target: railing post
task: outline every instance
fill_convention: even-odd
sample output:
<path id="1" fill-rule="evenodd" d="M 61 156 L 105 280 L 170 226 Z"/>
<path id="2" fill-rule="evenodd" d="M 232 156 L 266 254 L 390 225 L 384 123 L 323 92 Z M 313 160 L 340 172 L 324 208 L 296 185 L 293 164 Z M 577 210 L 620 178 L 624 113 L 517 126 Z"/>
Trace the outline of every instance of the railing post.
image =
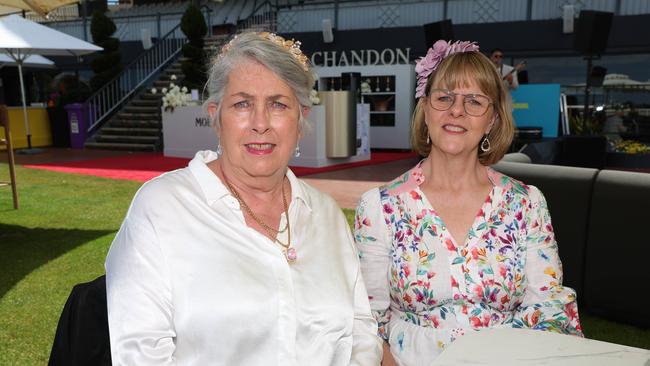
<path id="1" fill-rule="evenodd" d="M 158 12 L 156 16 L 157 24 L 157 37 L 159 41 L 161 38 L 161 14 L 159 13 Z"/>
<path id="2" fill-rule="evenodd" d="M 211 15 L 210 17 L 210 14 L 211 10 L 208 6 L 204 7 L 205 11 L 206 23 L 207 23 L 208 31 L 208 36 L 212 36 Z"/>
<path id="3" fill-rule="evenodd" d="M 164 65 L 180 52 L 183 44 L 179 24 L 164 35 L 161 35 L 158 42 L 151 48 L 127 65 L 120 75 L 116 77 L 103 87 L 95 92 L 89 99 L 92 101 L 91 125 L 88 130 L 96 130 L 113 113 L 130 98 L 145 86 L 147 81 Z M 155 59 L 155 64 L 151 61 Z M 161 29 L 159 25 L 159 33 Z"/>
<path id="4" fill-rule="evenodd" d="M 86 0 L 82 0 L 83 26 L 83 33 L 84 41 L 88 41 L 87 23 L 87 2 Z"/>

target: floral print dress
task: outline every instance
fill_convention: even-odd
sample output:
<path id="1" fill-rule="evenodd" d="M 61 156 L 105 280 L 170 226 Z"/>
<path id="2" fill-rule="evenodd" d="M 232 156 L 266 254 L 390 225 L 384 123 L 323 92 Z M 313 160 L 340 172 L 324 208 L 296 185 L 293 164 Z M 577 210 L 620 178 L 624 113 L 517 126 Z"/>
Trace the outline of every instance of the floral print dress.
<path id="1" fill-rule="evenodd" d="M 425 179 L 420 164 L 386 185 L 366 192 L 361 199 L 355 215 L 355 238 L 372 310 L 379 324 L 379 334 L 390 343 L 392 354 L 400 365 L 430 365 L 445 346 L 467 331 L 490 327 L 508 327 L 546 330 L 582 336 L 574 290 L 562 286 L 562 268 L 545 198 L 539 190 L 487 168 L 487 174 L 494 187 L 477 214 L 464 243 L 457 243 L 420 188 Z"/>

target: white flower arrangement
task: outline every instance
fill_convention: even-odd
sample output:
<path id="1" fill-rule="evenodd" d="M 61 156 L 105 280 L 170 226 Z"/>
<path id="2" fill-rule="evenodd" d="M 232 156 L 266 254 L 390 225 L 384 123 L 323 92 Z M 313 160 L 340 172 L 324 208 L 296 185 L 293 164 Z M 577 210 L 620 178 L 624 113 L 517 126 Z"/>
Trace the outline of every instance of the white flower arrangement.
<path id="1" fill-rule="evenodd" d="M 309 98 L 313 105 L 319 105 L 320 103 L 320 99 L 318 93 L 318 91 L 314 89 L 313 88 L 310 92 Z"/>
<path id="2" fill-rule="evenodd" d="M 361 91 L 361 93 L 371 93 L 372 91 L 370 84 L 370 80 L 368 79 L 365 80 L 365 81 L 361 83 L 360 87 Z"/>
<path id="3" fill-rule="evenodd" d="M 161 88 L 162 98 L 162 107 L 164 111 L 168 111 L 172 112 L 177 107 L 193 105 L 198 104 L 192 100 L 192 97 L 187 88 L 176 85 L 171 81 L 168 88 Z M 151 92 L 153 94 L 157 94 L 157 89 L 152 87 Z M 171 75 L 170 78 L 172 81 L 177 79 L 176 75 Z"/>

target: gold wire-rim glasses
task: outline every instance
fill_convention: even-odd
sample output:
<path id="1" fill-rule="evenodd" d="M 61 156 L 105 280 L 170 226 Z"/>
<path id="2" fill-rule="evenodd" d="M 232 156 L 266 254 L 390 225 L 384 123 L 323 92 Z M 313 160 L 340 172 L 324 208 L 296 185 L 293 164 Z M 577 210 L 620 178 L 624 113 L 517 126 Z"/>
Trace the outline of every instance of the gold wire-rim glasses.
<path id="1" fill-rule="evenodd" d="M 456 102 L 457 96 L 463 96 L 463 108 L 466 113 L 471 116 L 478 117 L 485 115 L 493 103 L 489 97 L 481 94 L 469 93 L 471 94 L 464 94 L 456 93 L 446 89 L 431 89 L 428 96 L 429 103 L 432 108 L 439 111 L 445 111 L 450 109 Z M 451 99 L 441 99 L 446 97 Z"/>

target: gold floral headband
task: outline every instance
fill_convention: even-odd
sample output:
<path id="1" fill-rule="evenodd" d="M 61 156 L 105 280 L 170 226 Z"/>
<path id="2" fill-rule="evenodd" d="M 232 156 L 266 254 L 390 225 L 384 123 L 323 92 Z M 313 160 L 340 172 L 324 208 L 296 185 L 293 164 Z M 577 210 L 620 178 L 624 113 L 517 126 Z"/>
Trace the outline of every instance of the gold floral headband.
<path id="1" fill-rule="evenodd" d="M 303 53 L 300 48 L 302 42 L 298 41 L 293 40 L 295 39 L 288 40 L 276 34 L 268 32 L 260 32 L 256 33 L 259 37 L 270 41 L 282 47 L 288 51 L 300 64 L 302 66 L 303 70 L 307 72 L 309 70 L 308 59 Z M 238 36 L 236 34 L 230 41 L 230 42 L 221 48 L 220 56 L 221 56 L 228 52 Z"/>

